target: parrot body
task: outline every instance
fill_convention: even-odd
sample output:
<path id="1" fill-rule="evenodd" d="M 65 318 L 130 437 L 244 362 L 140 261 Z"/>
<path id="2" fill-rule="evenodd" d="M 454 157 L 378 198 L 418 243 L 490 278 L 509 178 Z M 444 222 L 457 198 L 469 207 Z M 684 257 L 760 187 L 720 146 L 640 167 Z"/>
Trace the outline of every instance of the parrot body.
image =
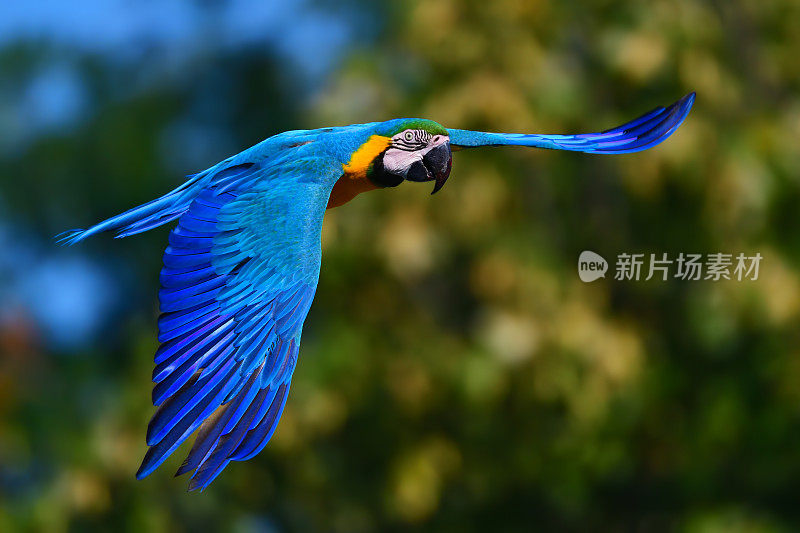
<path id="1" fill-rule="evenodd" d="M 149 448 L 136 477 L 145 478 L 193 433 L 198 432 L 193 447 L 176 475 L 193 471 L 189 489 L 204 489 L 232 460 L 243 461 L 256 455 L 271 438 L 285 404 L 298 355 L 303 323 L 313 300 L 321 267 L 321 230 L 325 209 L 340 206 L 362 192 L 399 185 L 403 181 L 435 181 L 434 193 L 442 187 L 450 174 L 453 150 L 482 146 L 514 145 L 596 153 L 624 153 L 642 150 L 661 142 L 679 126 L 691 109 L 694 93 L 666 108 L 660 107 L 623 126 L 595 134 L 555 135 L 487 133 L 450 129 L 426 119 L 401 119 L 342 127 L 292 131 L 278 134 L 189 178 L 184 184 L 162 197 L 88 228 L 64 233 L 61 242 L 71 245 L 101 231 L 115 231 L 118 238 L 136 234 L 178 219 L 164 254 L 160 283 L 159 347 L 155 356 L 153 402 L 157 409 L 146 431 Z"/>

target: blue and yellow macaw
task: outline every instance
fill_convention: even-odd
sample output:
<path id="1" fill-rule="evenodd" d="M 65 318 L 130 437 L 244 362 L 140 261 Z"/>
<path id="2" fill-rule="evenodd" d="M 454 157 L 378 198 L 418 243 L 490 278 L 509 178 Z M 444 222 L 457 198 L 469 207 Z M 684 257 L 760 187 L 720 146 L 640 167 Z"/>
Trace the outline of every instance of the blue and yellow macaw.
<path id="1" fill-rule="evenodd" d="M 686 117 L 694 101 L 694 92 L 668 107 L 660 107 L 626 124 L 600 133 L 569 135 L 487 133 L 445 128 L 431 119 L 397 119 L 384 122 L 281 133 L 190 177 L 184 184 L 164 196 L 86 229 L 66 232 L 61 241 L 71 245 L 99 232 L 115 231 L 118 238 L 137 234 L 177 219 L 164 255 L 160 281 L 159 347 L 155 355 L 153 402 L 157 409 L 148 426 L 146 440 L 149 447 L 137 475 L 140 479 L 152 473 L 184 440 L 197 430 L 195 443 L 176 475 L 193 471 L 188 489 L 204 489 L 232 460 L 242 461 L 257 455 L 272 437 L 285 404 L 300 345 L 302 327 L 314 297 L 321 265 L 321 231 L 325 210 L 344 204 L 361 192 L 400 185 L 403 181 L 434 182 L 433 193 L 442 188 L 451 171 L 452 151 L 483 146 L 521 146 L 605 154 L 636 152 L 657 145 L 674 132 Z"/>

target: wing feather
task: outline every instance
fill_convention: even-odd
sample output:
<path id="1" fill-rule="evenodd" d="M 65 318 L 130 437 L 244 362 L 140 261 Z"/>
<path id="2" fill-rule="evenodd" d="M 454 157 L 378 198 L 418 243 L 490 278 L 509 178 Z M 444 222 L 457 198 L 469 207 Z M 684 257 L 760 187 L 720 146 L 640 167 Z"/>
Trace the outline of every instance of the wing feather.
<path id="1" fill-rule="evenodd" d="M 177 475 L 193 471 L 189 490 L 205 488 L 233 460 L 245 460 L 260 451 L 274 432 L 285 402 L 297 359 L 302 326 L 314 297 L 320 264 L 320 230 L 332 180 L 313 180 L 303 174 L 315 168 L 307 162 L 283 165 L 267 176 L 255 165 L 233 169 L 223 177 L 224 186 L 205 188 L 180 218 L 177 226 L 170 234 L 161 275 L 159 334 L 161 345 L 155 355 L 153 402 L 157 408 L 146 431 L 149 448 L 136 477 L 142 478 L 153 471 L 196 430 L 198 437 Z M 323 176 L 335 168 L 317 168 Z"/>
<path id="2" fill-rule="evenodd" d="M 452 146 L 457 149 L 485 146 L 521 146 L 604 154 L 619 154 L 639 151 L 655 146 L 671 135 L 680 125 L 689 113 L 695 98 L 695 93 L 690 93 L 668 107 L 659 107 L 623 125 L 598 133 L 568 135 L 488 133 L 454 129 L 449 130 Z"/>

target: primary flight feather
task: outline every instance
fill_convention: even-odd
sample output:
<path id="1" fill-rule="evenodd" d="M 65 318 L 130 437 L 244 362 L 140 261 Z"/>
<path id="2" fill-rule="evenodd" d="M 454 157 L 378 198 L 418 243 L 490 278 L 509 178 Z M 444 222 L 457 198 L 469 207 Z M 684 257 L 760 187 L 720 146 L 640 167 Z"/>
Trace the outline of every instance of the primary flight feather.
<path id="1" fill-rule="evenodd" d="M 62 235 L 61 242 L 71 245 L 102 231 L 116 231 L 118 238 L 136 234 L 177 219 L 164 255 L 160 281 L 159 347 L 155 356 L 153 399 L 156 410 L 147 429 L 148 449 L 136 477 L 149 476 L 190 434 L 197 433 L 194 444 L 177 474 L 192 472 L 189 490 L 206 488 L 231 461 L 247 460 L 261 451 L 274 433 L 286 401 L 299 350 L 302 328 L 312 302 L 319 277 L 321 257 L 320 240 L 324 212 L 368 190 L 396 186 L 405 181 L 434 182 L 434 193 L 442 188 L 451 171 L 452 151 L 473 147 L 511 145 L 615 155 L 643 150 L 662 142 L 684 121 L 694 101 L 694 92 L 666 108 L 660 107 L 626 124 L 600 133 L 569 135 L 487 133 L 446 128 L 428 119 L 401 119 L 342 127 L 284 132 L 274 136 L 193 176 L 172 192 L 84 230 L 74 230 Z"/>

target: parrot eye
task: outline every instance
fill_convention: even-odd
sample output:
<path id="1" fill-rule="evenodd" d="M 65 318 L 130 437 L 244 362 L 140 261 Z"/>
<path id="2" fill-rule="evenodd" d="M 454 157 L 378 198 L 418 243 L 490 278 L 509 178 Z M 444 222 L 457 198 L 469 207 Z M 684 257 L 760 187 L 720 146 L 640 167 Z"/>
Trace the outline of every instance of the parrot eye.
<path id="1" fill-rule="evenodd" d="M 406 131 L 404 135 L 404 139 L 409 142 L 414 140 L 414 134 L 413 132 L 409 130 L 410 131 Z"/>

